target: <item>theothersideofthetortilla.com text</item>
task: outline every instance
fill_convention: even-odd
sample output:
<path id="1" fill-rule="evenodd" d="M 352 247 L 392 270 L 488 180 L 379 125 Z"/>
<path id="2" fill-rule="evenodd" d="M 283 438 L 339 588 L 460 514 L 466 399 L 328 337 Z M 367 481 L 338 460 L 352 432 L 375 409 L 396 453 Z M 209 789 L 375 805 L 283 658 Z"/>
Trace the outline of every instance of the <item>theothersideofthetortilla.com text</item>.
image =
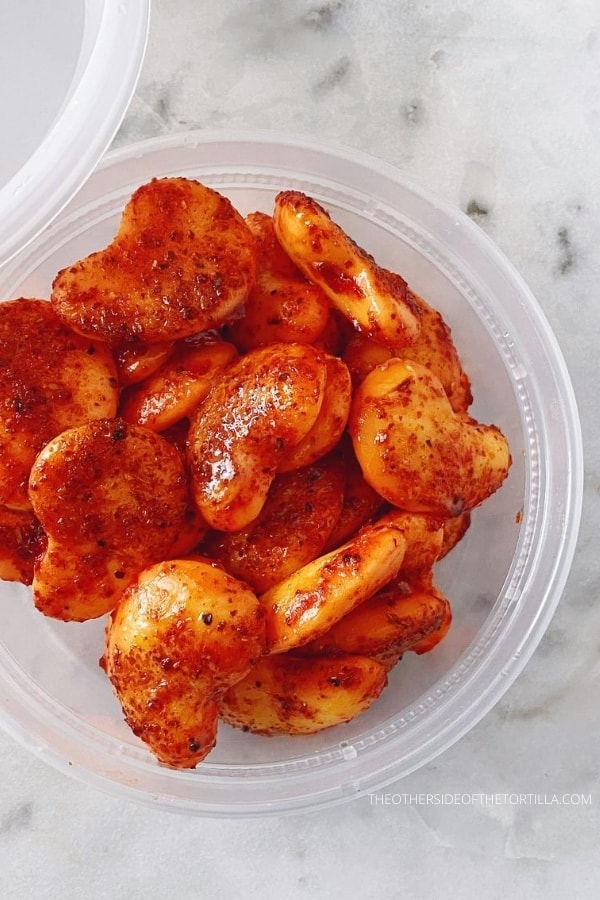
<path id="1" fill-rule="evenodd" d="M 571 793 L 483 792 L 435 792 L 429 793 L 373 792 L 368 795 L 371 805 L 380 806 L 492 806 L 592 806 L 592 793 Z"/>

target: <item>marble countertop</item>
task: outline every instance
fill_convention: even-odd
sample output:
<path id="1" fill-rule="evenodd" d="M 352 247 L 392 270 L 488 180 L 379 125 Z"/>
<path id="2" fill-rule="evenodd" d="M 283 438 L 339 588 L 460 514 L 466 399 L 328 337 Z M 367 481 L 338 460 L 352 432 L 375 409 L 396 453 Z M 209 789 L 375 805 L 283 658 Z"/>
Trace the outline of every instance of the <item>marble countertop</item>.
<path id="1" fill-rule="evenodd" d="M 428 765 L 385 790 L 391 799 L 375 804 L 369 796 L 314 813 L 241 821 L 206 819 L 159 811 L 109 796 L 53 770 L 0 732 L 0 892 L 4 898 L 303 897 L 596 897 L 600 811 L 599 741 L 600 617 L 597 537 L 600 527 L 600 419 L 596 392 L 600 321 L 596 302 L 600 221 L 600 8 L 597 1 L 450 0 L 446 3 L 350 0 L 154 0 L 149 45 L 137 90 L 114 145 L 121 146 L 141 138 L 191 129 L 241 128 L 297 132 L 369 152 L 394 165 L 442 199 L 467 211 L 501 248 L 527 281 L 554 329 L 568 365 L 579 404 L 586 454 L 584 508 L 579 544 L 564 595 L 548 631 L 522 674 L 494 709 L 461 740 Z M 462 796 L 462 802 L 435 806 L 403 799 L 440 791 Z M 514 793 L 574 798 L 561 804 L 514 800 Z M 481 792 L 506 798 L 487 805 L 468 800 Z"/>

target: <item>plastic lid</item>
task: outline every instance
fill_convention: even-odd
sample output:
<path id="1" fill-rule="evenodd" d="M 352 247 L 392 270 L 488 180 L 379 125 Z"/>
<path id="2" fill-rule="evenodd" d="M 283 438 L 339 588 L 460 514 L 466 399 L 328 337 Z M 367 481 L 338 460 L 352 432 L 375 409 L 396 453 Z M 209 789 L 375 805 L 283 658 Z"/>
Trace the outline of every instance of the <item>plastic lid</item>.
<path id="1" fill-rule="evenodd" d="M 150 0 L 55 0 L 51 3 L 41 3 L 37 0 L 21 0 L 17 3 L 0 3 L 0 104 L 3 120 L 3 139 L 0 146 L 0 267 L 31 241 L 56 216 L 87 179 L 113 139 L 129 103 L 136 84 L 145 51 L 149 20 Z"/>

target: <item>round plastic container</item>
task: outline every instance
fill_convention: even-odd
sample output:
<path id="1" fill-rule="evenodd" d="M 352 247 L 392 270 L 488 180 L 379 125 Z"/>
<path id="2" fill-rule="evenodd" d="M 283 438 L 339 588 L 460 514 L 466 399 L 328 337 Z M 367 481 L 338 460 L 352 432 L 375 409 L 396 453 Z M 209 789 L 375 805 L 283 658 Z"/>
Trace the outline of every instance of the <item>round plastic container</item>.
<path id="1" fill-rule="evenodd" d="M 455 620 L 448 636 L 435 650 L 421 657 L 408 653 L 391 674 L 389 686 L 367 713 L 348 724 L 308 737 L 259 737 L 221 726 L 216 750 L 193 772 L 162 768 L 123 723 L 121 711 L 98 661 L 103 649 L 103 619 L 82 624 L 54 622 L 36 611 L 25 586 L 0 585 L 0 716 L 6 728 L 33 751 L 62 770 L 108 790 L 162 806 L 208 815 L 244 816 L 307 809 L 338 802 L 382 787 L 428 762 L 468 731 L 502 696 L 533 653 L 559 601 L 572 558 L 579 521 L 583 471 L 580 430 L 572 389 L 558 346 L 535 299 L 503 255 L 470 220 L 406 182 L 400 172 L 369 157 L 292 138 L 203 132 L 150 141 L 110 155 L 56 221 L 0 274 L 0 297 L 47 296 L 56 271 L 112 240 L 123 205 L 137 186 L 155 176 L 178 174 L 195 177 L 230 197 L 242 214 L 257 209 L 271 212 L 275 193 L 284 187 L 302 190 L 324 204 L 350 235 L 382 264 L 397 271 L 447 319 L 474 388 L 473 414 L 483 422 L 498 424 L 510 442 L 514 465 L 504 486 L 475 512 L 467 536 L 436 569 L 436 582 L 451 600 Z"/>
<path id="2" fill-rule="evenodd" d="M 149 0 L 53 0 L 47 3 L 36 0 L 0 3 L 0 107 L 2 111 L 2 145 L 0 151 L 0 266 L 23 247 L 50 222 L 83 184 L 108 147 L 129 104 L 138 76 L 145 50 L 149 20 Z"/>

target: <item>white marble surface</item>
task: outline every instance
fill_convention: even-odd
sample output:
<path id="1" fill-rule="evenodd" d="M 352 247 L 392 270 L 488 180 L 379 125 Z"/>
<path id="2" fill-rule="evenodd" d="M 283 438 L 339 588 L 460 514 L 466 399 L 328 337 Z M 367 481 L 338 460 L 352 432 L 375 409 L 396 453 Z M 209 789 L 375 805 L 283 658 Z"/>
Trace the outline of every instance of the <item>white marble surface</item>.
<path id="1" fill-rule="evenodd" d="M 148 52 L 135 97 L 115 143 L 191 128 L 231 127 L 291 130 L 368 151 L 394 164 L 447 201 L 479 212 L 476 219 L 521 271 L 551 321 L 570 369 L 582 417 L 587 466 L 582 530 L 575 562 L 560 606 L 533 659 L 502 701 L 462 740 L 429 765 L 385 790 L 392 795 L 443 792 L 466 794 L 515 793 L 592 795 L 590 805 L 472 804 L 436 806 L 393 803 L 375 806 L 366 798 L 313 814 L 245 821 L 210 820 L 157 811 L 110 797 L 59 774 L 0 733 L 0 895 L 5 898 L 302 897 L 596 897 L 600 824 L 599 736 L 600 619 L 597 535 L 600 528 L 600 421 L 596 390 L 600 323 L 596 299 L 600 224 L 600 16 L 599 0 L 478 0 L 418 2 L 399 0 L 155 0 Z"/>

